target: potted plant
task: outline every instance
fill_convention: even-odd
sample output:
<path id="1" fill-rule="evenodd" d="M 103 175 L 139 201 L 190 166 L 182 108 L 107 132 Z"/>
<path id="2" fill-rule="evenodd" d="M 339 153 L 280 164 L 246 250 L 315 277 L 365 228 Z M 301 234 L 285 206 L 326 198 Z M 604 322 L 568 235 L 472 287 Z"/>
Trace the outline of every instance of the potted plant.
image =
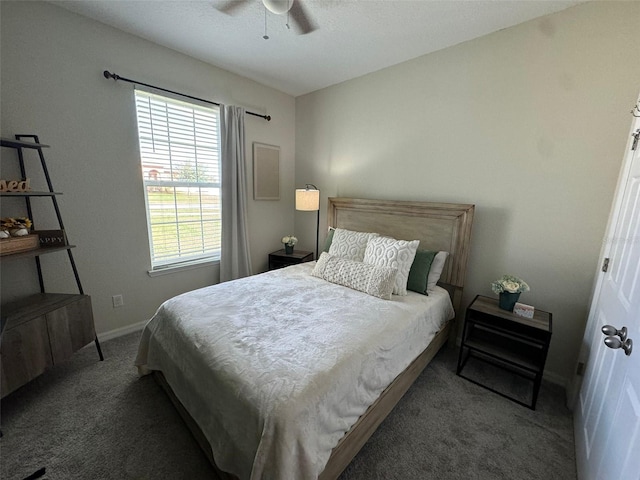
<path id="1" fill-rule="evenodd" d="M 285 247 L 285 254 L 289 255 L 293 253 L 294 247 L 297 244 L 298 240 L 295 236 L 291 235 L 287 235 L 289 236 L 284 236 L 281 240 Z"/>
<path id="2" fill-rule="evenodd" d="M 492 292 L 499 294 L 499 308 L 509 311 L 513 311 L 514 305 L 518 300 L 521 293 L 529 291 L 530 288 L 526 282 L 519 278 L 511 275 L 503 275 L 501 278 L 491 283 Z"/>

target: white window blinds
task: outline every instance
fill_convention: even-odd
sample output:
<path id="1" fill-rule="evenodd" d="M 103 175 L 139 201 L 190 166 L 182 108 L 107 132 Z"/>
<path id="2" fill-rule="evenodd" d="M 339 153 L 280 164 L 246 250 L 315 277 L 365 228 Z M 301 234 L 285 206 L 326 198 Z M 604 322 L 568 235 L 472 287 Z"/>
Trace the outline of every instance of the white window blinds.
<path id="1" fill-rule="evenodd" d="M 221 235 L 220 168 L 219 139 L 219 112 L 217 108 L 209 108 L 142 91 L 136 90 L 135 95 L 141 163 L 144 183 L 152 269 L 159 269 L 180 264 L 219 259 Z"/>

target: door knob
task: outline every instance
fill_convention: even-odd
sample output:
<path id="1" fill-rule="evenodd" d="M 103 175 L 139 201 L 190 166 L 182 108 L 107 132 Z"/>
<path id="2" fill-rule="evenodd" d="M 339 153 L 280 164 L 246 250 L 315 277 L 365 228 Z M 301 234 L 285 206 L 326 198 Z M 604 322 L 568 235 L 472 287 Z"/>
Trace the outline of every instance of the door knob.
<path id="1" fill-rule="evenodd" d="M 631 355 L 633 344 L 632 339 L 626 339 L 624 342 L 614 336 L 609 336 L 604 339 L 605 345 L 610 348 L 615 349 L 622 348 L 627 356 Z"/>
<path id="2" fill-rule="evenodd" d="M 601 328 L 603 334 L 607 336 L 615 336 L 615 335 L 619 336 L 621 341 L 624 342 L 627 338 L 627 328 L 623 325 L 622 329 L 618 330 L 614 327 L 610 325 L 606 325 Z"/>

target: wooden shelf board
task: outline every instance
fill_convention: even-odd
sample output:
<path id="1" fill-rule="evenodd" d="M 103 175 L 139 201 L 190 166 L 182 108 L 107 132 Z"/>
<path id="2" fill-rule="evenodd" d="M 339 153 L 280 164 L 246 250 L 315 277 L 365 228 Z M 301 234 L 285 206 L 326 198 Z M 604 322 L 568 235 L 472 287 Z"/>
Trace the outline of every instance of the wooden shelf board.
<path id="1" fill-rule="evenodd" d="M 47 196 L 51 196 L 62 195 L 62 192 L 37 191 L 30 191 L 26 192 L 0 192 L 0 196 L 15 197 L 22 197 L 43 196 L 41 197 Z"/>
<path id="2" fill-rule="evenodd" d="M 534 317 L 530 319 L 518 316 L 509 311 L 503 310 L 498 307 L 498 300 L 493 298 L 478 295 L 469 308 L 472 310 L 480 312 L 531 327 L 546 331 L 551 332 L 551 313 L 537 309 L 534 312 Z"/>
<path id="3" fill-rule="evenodd" d="M 0 141 L 2 147 L 19 148 L 30 148 L 34 149 L 43 148 L 48 148 L 49 145 L 42 144 L 38 144 L 33 142 L 27 142 L 19 140 L 7 138 L 1 138 Z"/>
<path id="4" fill-rule="evenodd" d="M 468 339 L 464 341 L 463 346 L 470 348 L 507 362 L 512 363 L 517 366 L 536 372 L 540 372 L 540 365 L 530 359 L 526 356 L 511 350 L 494 345 L 486 341 L 478 339 Z"/>
<path id="5" fill-rule="evenodd" d="M 12 328 L 22 323 L 26 320 L 42 315 L 54 309 L 59 308 L 75 301 L 87 295 L 79 294 L 48 293 L 37 293 L 6 304 L 2 305 L 2 314 L 0 318 L 2 322 L 2 331 L 10 323 Z"/>
<path id="6" fill-rule="evenodd" d="M 502 338 L 517 342 L 524 345 L 541 350 L 545 347 L 546 341 L 532 337 L 523 335 L 509 330 L 505 328 L 496 327 L 488 323 L 485 323 L 476 319 L 469 320 L 471 326 L 473 326 L 482 331 L 499 336 Z"/>
<path id="7" fill-rule="evenodd" d="M 68 250 L 76 247 L 76 245 L 64 245 L 66 246 L 53 247 L 49 247 L 39 248 L 31 250 L 10 254 L 0 256 L 0 261 L 18 258 L 26 258 L 33 257 L 56 252 L 64 250 Z"/>

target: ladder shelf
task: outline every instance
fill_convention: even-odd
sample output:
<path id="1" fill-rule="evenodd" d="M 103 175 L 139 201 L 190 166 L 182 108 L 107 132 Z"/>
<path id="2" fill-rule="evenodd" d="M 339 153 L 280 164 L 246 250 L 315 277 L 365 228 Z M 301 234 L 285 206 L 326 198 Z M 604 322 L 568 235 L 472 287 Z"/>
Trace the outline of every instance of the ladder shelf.
<path id="1" fill-rule="evenodd" d="M 90 317 L 90 326 L 89 319 L 85 319 L 85 325 L 81 326 L 85 339 L 87 332 L 91 332 L 100 360 L 104 360 L 100 344 L 96 335 L 90 303 L 90 297 L 85 295 L 72 252 L 75 245 L 67 244 L 65 236 L 65 244 L 40 247 L 30 250 L 7 254 L 0 256 L 0 262 L 24 258 L 34 258 L 40 286 L 40 296 L 35 295 L 14 303 L 20 304 L 25 301 L 36 304 L 30 306 L 30 311 L 38 311 L 49 308 L 51 300 L 51 295 L 63 295 L 67 298 L 83 303 L 82 314 Z M 35 224 L 31 202 L 33 198 L 43 197 L 51 200 L 54 208 L 59 229 L 64 232 L 65 228 L 56 197 L 62 193 L 54 190 L 43 153 L 43 149 L 50 146 L 40 143 L 38 135 L 15 135 L 15 139 L 0 138 L 0 147 L 14 149 L 17 154 L 22 179 L 27 181 L 24 150 L 36 151 L 40 160 L 40 164 L 48 189 L 43 191 L 20 191 L 0 192 L 0 197 L 24 197 L 28 217 Z M 46 294 L 40 257 L 40 255 L 67 251 L 69 262 L 73 272 L 79 294 Z M 9 319 L 4 313 L 14 311 L 13 305 L 3 305 L 2 312 L 2 337 L 5 337 L 5 328 L 11 328 Z M 3 397 L 5 394 L 5 384 L 3 380 Z M 81 348 L 74 344 L 74 349 Z M 77 324 L 77 319 L 71 319 Z M 70 311 L 75 312 L 72 307 Z M 3 354 L 3 365 L 5 359 Z M 44 302 L 40 306 L 39 302 Z M 34 141 L 25 141 L 29 139 Z"/>

